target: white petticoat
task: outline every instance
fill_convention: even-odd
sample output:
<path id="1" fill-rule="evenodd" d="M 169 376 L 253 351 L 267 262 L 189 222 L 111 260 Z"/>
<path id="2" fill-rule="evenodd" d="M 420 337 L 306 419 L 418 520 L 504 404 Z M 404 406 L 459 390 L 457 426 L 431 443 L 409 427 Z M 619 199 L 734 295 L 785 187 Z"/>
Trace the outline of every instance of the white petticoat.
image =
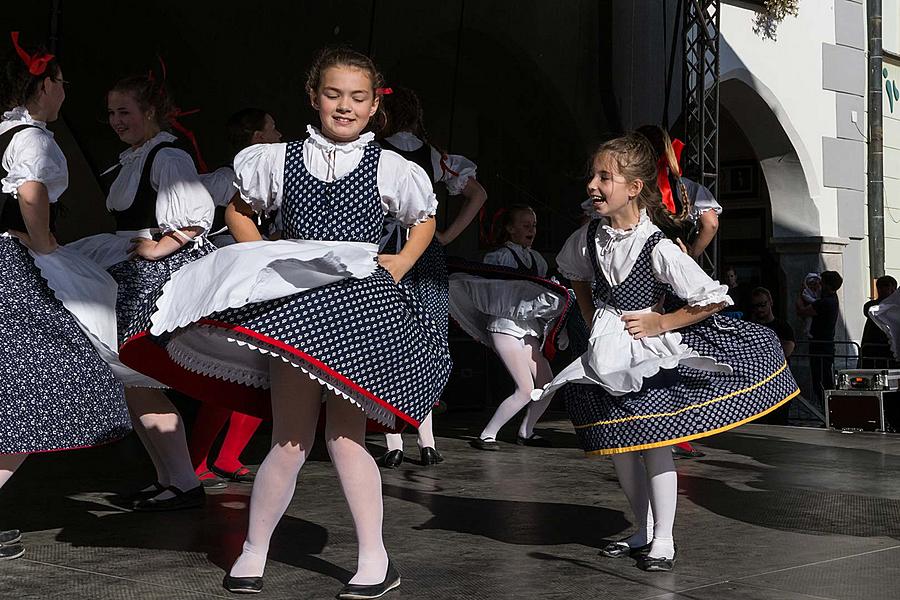
<path id="1" fill-rule="evenodd" d="M 520 338 L 531 335 L 543 340 L 546 336 L 547 330 L 564 309 L 563 298 L 540 285 L 526 280 L 504 280 L 480 277 L 463 273 L 453 273 L 449 278 L 450 313 L 454 320 L 473 338 L 492 348 L 489 332 L 503 333 Z"/>
<path id="2" fill-rule="evenodd" d="M 877 304 L 869 307 L 869 315 L 880 329 L 885 333 L 889 340 L 891 349 L 894 355 L 895 359 L 900 360 L 900 293 L 895 292 Z"/>
<path id="3" fill-rule="evenodd" d="M 116 303 L 118 286 L 113 277 L 92 260 L 68 246 L 61 246 L 51 254 L 40 254 L 29 251 L 42 275 L 55 295 L 73 316 L 76 322 L 103 360 L 108 363 L 115 376 L 126 386 L 165 387 L 161 384 L 125 366 L 119 359 L 117 349 Z"/>
<path id="4" fill-rule="evenodd" d="M 645 379 L 656 375 L 660 369 L 672 369 L 682 364 L 700 370 L 732 374 L 730 365 L 718 363 L 714 358 L 702 356 L 683 343 L 681 334 L 676 331 L 666 332 L 660 335 L 635 339 L 627 330 L 620 314 L 608 307 L 595 311 L 593 319 L 587 352 L 563 369 L 547 386 L 532 393 L 533 399 L 543 399 L 551 397 L 565 384 L 570 383 L 599 385 L 612 395 L 617 396 L 639 391 Z M 648 308 L 640 311 L 631 311 L 623 314 L 645 313 L 653 310 Z"/>
<path id="5" fill-rule="evenodd" d="M 330 241 L 279 240 L 247 242 L 227 246 L 179 269 L 165 285 L 161 296 L 157 302 L 157 310 L 151 317 L 151 334 L 158 335 L 184 327 L 218 311 L 281 298 L 340 281 L 350 277 L 362 279 L 372 274 L 377 266 L 377 245 L 358 242 Z"/>

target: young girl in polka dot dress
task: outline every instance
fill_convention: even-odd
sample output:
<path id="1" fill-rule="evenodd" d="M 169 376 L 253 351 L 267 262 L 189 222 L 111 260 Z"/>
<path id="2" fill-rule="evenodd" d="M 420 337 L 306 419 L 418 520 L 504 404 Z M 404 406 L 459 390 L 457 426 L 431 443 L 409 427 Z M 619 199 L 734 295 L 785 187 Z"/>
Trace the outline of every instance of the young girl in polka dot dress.
<path id="1" fill-rule="evenodd" d="M 16 52 L 11 50 L 0 59 L 0 165 L 0 369 L 0 489 L 30 454 L 89 447 L 115 441 L 130 432 L 130 420 L 121 385 L 95 348 L 115 344 L 114 310 L 115 282 L 91 262 L 57 243 L 52 230 L 57 201 L 68 186 L 67 161 L 46 124 L 56 120 L 65 97 L 63 74 L 59 63 L 43 49 L 20 48 L 16 32 L 12 37 Z M 20 531 L 2 528 L 7 524 L 0 521 L 0 561 L 17 558 L 24 553 Z M 104 296 L 108 303 L 105 337 L 101 309 Z M 107 280 L 95 285 L 96 278 Z M 114 292 L 105 296 L 104 288 Z"/>
<path id="2" fill-rule="evenodd" d="M 561 389 L 582 449 L 589 454 L 612 455 L 619 480 L 633 510 L 639 530 L 629 538 L 609 544 L 601 553 L 609 557 L 636 556 L 640 568 L 650 571 L 671 571 L 676 555 L 673 532 L 677 491 L 677 479 L 670 445 L 705 437 L 756 419 L 799 394 L 776 336 L 767 328 L 714 314 L 732 303 L 725 286 L 709 278 L 690 256 L 680 251 L 652 221 L 668 218 L 657 191 L 657 159 L 647 139 L 636 133 L 605 143 L 594 156 L 588 190 L 594 210 L 602 217 L 584 225 L 569 238 L 557 258 L 560 271 L 572 280 L 584 318 L 592 324 L 588 352 L 564 369 L 543 391 L 544 399 Z M 675 310 L 661 314 L 663 303 Z"/>
<path id="3" fill-rule="evenodd" d="M 325 397 L 325 440 L 353 519 L 359 547 L 356 571 L 339 598 L 375 598 L 399 585 L 400 576 L 389 560 L 383 542 L 381 481 L 378 467 L 365 448 L 366 417 L 393 429 L 401 421 L 418 427 L 439 397 L 451 366 L 443 332 L 424 313 L 409 285 L 399 285 L 433 239 L 436 204 L 430 177 L 417 165 L 372 143 L 374 135 L 362 132 L 378 111 L 381 76 L 369 58 L 347 49 L 323 51 L 310 69 L 306 88 L 322 128 L 310 127 L 306 141 L 251 146 L 235 158 L 236 184 L 242 196 L 230 205 L 225 217 L 238 242 L 192 264 L 168 284 L 153 319 L 155 334 L 200 321 L 176 333 L 167 347 L 174 359 L 198 374 L 271 389 L 274 442 L 258 471 L 251 497 L 249 528 L 243 551 L 224 580 L 225 588 L 235 592 L 259 591 L 272 532 L 292 500 L 299 472 L 314 442 L 323 392 Z M 376 256 L 386 214 L 411 229 L 406 244 L 398 254 Z M 260 242 L 247 214 L 280 210 L 284 239 Z"/>

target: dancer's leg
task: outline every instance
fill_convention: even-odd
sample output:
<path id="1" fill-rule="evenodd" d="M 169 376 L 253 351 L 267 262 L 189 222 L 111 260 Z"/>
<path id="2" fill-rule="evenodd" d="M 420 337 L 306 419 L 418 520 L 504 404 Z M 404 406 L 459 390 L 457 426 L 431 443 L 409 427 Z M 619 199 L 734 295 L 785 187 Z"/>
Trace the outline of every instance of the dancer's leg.
<path id="1" fill-rule="evenodd" d="M 392 433 L 388 434 L 385 434 L 385 438 L 388 452 L 397 450 L 402 451 L 404 446 L 403 441 L 402 434 L 398 433 Z"/>
<path id="2" fill-rule="evenodd" d="M 133 424 L 153 460 L 161 484 L 174 486 L 183 491 L 192 489 L 200 485 L 192 466 L 187 446 L 183 422 L 180 415 L 171 402 L 161 390 L 146 388 L 127 388 L 126 393 L 126 400 L 133 419 Z M 156 497 L 161 500 L 175 496 L 171 492 L 165 491 Z"/>
<path id="3" fill-rule="evenodd" d="M 27 454 L 0 454 L 0 488 L 2 488 L 29 455 Z"/>
<path id="4" fill-rule="evenodd" d="M 532 336 L 527 336 L 524 341 L 530 350 L 530 368 L 533 375 L 535 388 L 541 388 L 553 379 L 553 374 L 549 363 L 541 350 L 540 340 Z M 526 414 L 520 426 L 518 436 L 527 439 L 534 434 L 534 427 L 549 406 L 551 398 L 529 402 Z"/>
<path id="5" fill-rule="evenodd" d="M 327 402 L 326 437 L 329 452 L 352 516 L 358 542 L 358 556 L 357 571 L 349 583 L 362 585 L 379 583 L 384 580 L 388 565 L 388 559 L 382 536 L 383 506 L 380 472 L 374 460 L 365 448 L 365 413 L 346 399 L 331 394 Z"/>
<path id="6" fill-rule="evenodd" d="M 262 421 L 256 417 L 236 412 L 232 412 L 221 447 L 213 463 L 218 470 L 227 473 L 234 473 L 244 466 L 240 459 L 241 454 L 249 443 Z"/>
<path id="7" fill-rule="evenodd" d="M 523 340 L 507 334 L 491 333 L 491 340 L 496 352 L 514 381 L 516 387 L 512 395 L 505 399 L 497 409 L 489 422 L 480 435 L 481 439 L 495 439 L 500 429 L 504 425 L 531 401 L 530 395 L 534 388 L 534 382 L 530 366 L 531 360 L 531 349 Z"/>
<path id="8" fill-rule="evenodd" d="M 232 577 L 258 577 L 263 575 L 271 536 L 293 497 L 299 472 L 313 446 L 321 401 L 321 386 L 297 368 L 285 363 L 278 357 L 270 361 L 273 424 L 272 447 L 257 472 L 251 495 L 248 532 L 242 553 L 229 571 Z"/>
<path id="9" fill-rule="evenodd" d="M 654 529 L 654 521 L 649 499 L 647 474 L 639 452 L 629 452 L 613 455 L 612 458 L 619 481 L 634 514 L 634 521 L 637 528 L 634 534 L 623 541 L 631 548 L 638 548 L 652 541 Z"/>
<path id="10" fill-rule="evenodd" d="M 192 464 L 198 475 L 208 470 L 209 453 L 222 428 L 229 419 L 230 411 L 222 409 L 208 403 L 202 403 L 190 433 L 189 444 L 189 451 Z"/>
<path id="11" fill-rule="evenodd" d="M 433 411 L 430 411 L 426 417 L 420 424 L 418 431 L 418 444 L 419 448 L 436 448 L 434 435 L 433 432 Z"/>
<path id="12" fill-rule="evenodd" d="M 656 558 L 665 558 L 670 559 L 674 557 L 674 548 L 673 529 L 676 511 L 677 497 L 677 475 L 672 454 L 670 447 L 660 447 L 644 451 L 644 459 L 649 485 L 650 502 L 655 520 L 653 527 L 653 542 L 649 556 Z"/>

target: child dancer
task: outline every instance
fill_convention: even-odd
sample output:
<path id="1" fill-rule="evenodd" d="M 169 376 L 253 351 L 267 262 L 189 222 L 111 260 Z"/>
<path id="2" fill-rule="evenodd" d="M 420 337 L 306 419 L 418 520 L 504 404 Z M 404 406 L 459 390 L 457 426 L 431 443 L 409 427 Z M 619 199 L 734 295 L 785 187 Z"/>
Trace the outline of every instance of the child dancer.
<path id="1" fill-rule="evenodd" d="M 82 277 L 86 261 L 58 246 L 52 231 L 56 204 L 68 184 L 67 161 L 46 124 L 56 120 L 65 97 L 63 73 L 56 59 L 43 49 L 21 48 L 17 32 L 11 35 L 16 53 L 4 56 L 0 73 L 0 107 L 4 110 L 0 126 L 0 261 L 0 449 L 0 489 L 30 454 L 94 446 L 118 440 L 130 431 L 130 422 L 120 383 L 92 345 L 85 323 L 79 323 L 65 307 L 68 299 L 82 305 L 91 298 L 69 296 L 62 291 L 67 283 L 58 277 Z M 0 560 L 16 559 L 24 553 L 19 530 L 3 529 L 0 522 Z M 94 292 L 81 286 L 80 293 Z"/>
<path id="2" fill-rule="evenodd" d="M 465 200 L 455 219 L 442 231 L 436 231 L 434 240 L 412 270 L 412 285 L 417 297 L 447 337 L 449 308 L 447 273 L 443 247 L 453 242 L 477 216 L 487 197 L 485 190 L 476 180 L 476 165 L 462 156 L 445 154 L 428 143 L 421 103 L 413 90 L 395 86 L 382 100 L 386 124 L 379 133 L 379 142 L 382 147 L 397 153 L 420 166 L 431 178 L 434 184 L 445 186 L 450 196 L 462 195 Z M 423 466 L 441 463 L 444 457 L 436 450 L 433 429 L 433 413 L 429 413 L 418 429 L 417 441 Z M 401 433 L 386 434 L 388 451 L 377 461 L 386 468 L 398 468 L 403 462 L 403 441 Z M 389 231 L 385 245 L 394 244 L 393 252 L 403 245 L 395 225 Z"/>
<path id="3" fill-rule="evenodd" d="M 189 447 L 192 463 L 201 482 L 207 490 L 226 486 L 222 478 L 239 483 L 250 483 L 256 475 L 240 461 L 240 456 L 261 423 L 260 418 L 220 408 L 205 401 L 200 407 L 190 434 Z M 256 108 L 245 108 L 230 116 L 226 125 L 228 141 L 234 154 L 253 144 L 280 142 L 282 136 L 276 127 L 274 118 L 264 110 Z M 212 173 L 199 177 L 210 193 L 216 206 L 216 214 L 212 227 L 213 232 L 219 232 L 225 225 L 225 212 L 230 202 L 238 193 L 234 186 L 234 171 L 232 166 L 218 168 Z M 236 242 L 230 234 L 223 233 L 211 236 L 211 241 L 219 248 Z M 220 448 L 214 460 L 208 455 L 222 428 L 227 424 L 227 429 Z"/>
<path id="4" fill-rule="evenodd" d="M 454 276 L 451 297 L 454 317 L 466 331 L 492 348 L 500 358 L 515 384 L 515 391 L 502 402 L 478 438 L 472 441 L 472 447 L 493 452 L 500 449 L 497 439 L 498 431 L 527 405 L 528 409 L 518 429 L 517 444 L 530 446 L 550 446 L 549 441 L 533 433 L 533 428 L 549 404 L 549 399 L 532 403 L 530 394 L 550 381 L 553 375 L 547 360 L 542 352 L 548 323 L 560 315 L 560 310 L 565 303 L 549 290 L 530 284 L 534 291 L 505 279 L 464 279 Z M 536 232 L 536 214 L 528 205 L 515 205 L 501 212 L 493 235 L 500 247 L 483 258 L 485 263 L 502 267 L 523 277 L 546 278 L 548 267 L 543 257 L 531 249 Z"/>
<path id="5" fill-rule="evenodd" d="M 214 209 L 211 197 L 200 181 L 193 160 L 186 152 L 175 147 L 176 137 L 167 131 L 174 106 L 163 82 L 149 76 L 137 76 L 120 80 L 107 94 L 109 124 L 118 137 L 130 147 L 119 155 L 119 163 L 102 175 L 110 183 L 106 206 L 116 219 L 116 233 L 92 236 L 70 244 L 109 271 L 118 284 L 118 342 L 120 354 L 128 343 L 144 334 L 162 287 L 173 273 L 188 263 L 214 251 L 214 246 L 204 243 L 200 236 L 211 227 Z M 138 372 L 124 379 L 128 404 L 135 427 L 156 469 L 157 481 L 132 497 L 135 510 L 156 511 L 196 507 L 205 504 L 205 496 L 190 461 L 182 419 L 162 390 L 162 384 Z M 148 365 L 157 359 L 146 357 Z"/>
<path id="6" fill-rule="evenodd" d="M 664 236 L 651 219 L 672 219 L 660 201 L 656 185 L 656 154 L 641 134 L 631 134 L 604 144 L 594 156 L 588 191 L 596 211 L 605 219 L 592 221 L 572 235 L 557 258 L 562 273 L 572 279 L 583 314 L 593 324 L 588 352 L 563 370 L 541 394 L 545 399 L 561 388 L 581 446 L 589 454 L 610 454 L 639 528 L 630 538 L 609 544 L 601 553 L 609 557 L 639 555 L 638 567 L 650 571 L 671 571 L 676 555 L 673 533 L 678 481 L 669 445 L 722 432 L 770 412 L 799 393 L 775 334 L 765 327 L 712 315 L 731 302 L 726 287 L 710 279 L 695 262 Z M 665 314 L 657 312 L 668 292 L 684 300 L 682 307 Z"/>
<path id="7" fill-rule="evenodd" d="M 430 177 L 414 164 L 372 143 L 374 135 L 362 133 L 378 109 L 382 78 L 369 58 L 345 48 L 321 52 L 311 67 L 306 84 L 310 102 L 319 115 L 322 129 L 309 127 L 309 138 L 299 143 L 254 145 L 236 156 L 235 169 L 242 201 L 233 201 L 225 216 L 238 244 L 224 248 L 175 275 L 160 299 L 152 333 L 167 332 L 201 318 L 200 324 L 181 330 L 166 347 L 175 360 L 199 374 L 271 388 L 274 443 L 258 471 L 252 493 L 248 534 L 241 554 L 222 583 L 232 592 L 260 591 L 270 537 L 293 496 L 298 474 L 314 442 L 322 396 L 325 391 L 326 443 L 354 522 L 359 548 L 357 570 L 338 598 L 376 598 L 399 585 L 400 576 L 388 558 L 382 539 L 381 473 L 364 444 L 366 416 L 394 429 L 398 418 L 417 427 L 440 396 L 450 368 L 443 332 L 425 314 L 409 287 L 398 285 L 433 239 L 436 203 Z M 412 230 L 399 254 L 374 257 L 387 213 Z M 261 241 L 249 214 L 252 209 L 265 212 L 279 208 L 285 236 L 282 241 Z M 197 289 L 196 281 L 209 281 L 208 287 Z"/>

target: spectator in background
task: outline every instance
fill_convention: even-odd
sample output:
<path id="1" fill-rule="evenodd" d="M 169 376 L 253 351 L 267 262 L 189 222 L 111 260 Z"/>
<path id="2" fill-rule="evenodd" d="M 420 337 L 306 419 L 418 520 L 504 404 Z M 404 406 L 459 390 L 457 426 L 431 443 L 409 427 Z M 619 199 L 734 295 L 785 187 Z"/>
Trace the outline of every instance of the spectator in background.
<path id="1" fill-rule="evenodd" d="M 810 329 L 810 364 L 814 394 L 821 406 L 825 405 L 823 390 L 834 388 L 834 356 L 835 352 L 834 341 L 836 325 L 840 310 L 837 293 L 843 282 L 841 275 L 834 271 L 823 271 L 821 275 L 821 297 L 810 305 L 800 297 L 797 301 L 797 314 L 801 317 L 812 317 Z"/>
<path id="2" fill-rule="evenodd" d="M 786 357 L 790 356 L 795 349 L 796 341 L 793 328 L 784 320 L 776 318 L 773 312 L 773 300 L 771 292 L 766 288 L 758 287 L 751 291 L 750 311 L 750 320 L 773 330 L 779 339 Z"/>
<path id="3" fill-rule="evenodd" d="M 724 308 L 720 313 L 739 319 L 743 319 L 747 312 L 746 306 L 747 300 L 746 285 L 738 281 L 736 272 L 734 266 L 726 266 L 722 272 L 723 277 L 723 281 L 728 287 L 728 294 L 734 302 L 733 306 Z"/>
<path id="4" fill-rule="evenodd" d="M 880 303 L 898 290 L 898 282 L 893 276 L 881 276 L 876 281 L 876 299 L 866 302 L 863 309 L 866 320 L 861 342 L 859 368 L 874 368 L 879 369 L 900 367 L 900 363 L 894 359 L 890 346 L 890 341 L 886 335 L 875 323 L 869 315 L 869 308 Z"/>

